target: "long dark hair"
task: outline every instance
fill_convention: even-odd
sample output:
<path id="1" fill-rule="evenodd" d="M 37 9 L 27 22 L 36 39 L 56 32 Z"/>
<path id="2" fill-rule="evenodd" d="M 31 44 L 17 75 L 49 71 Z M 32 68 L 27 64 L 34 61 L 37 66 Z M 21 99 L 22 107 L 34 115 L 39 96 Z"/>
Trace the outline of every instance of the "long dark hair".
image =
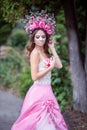
<path id="1" fill-rule="evenodd" d="M 50 37 L 46 32 L 45 30 L 38 28 L 39 29 L 35 29 L 30 37 L 29 41 L 26 47 L 26 49 L 27 49 L 29 53 L 28 57 L 30 57 L 30 55 L 32 51 L 35 47 L 34 38 L 36 33 L 40 30 L 41 30 L 45 33 L 46 37 L 46 41 L 44 45 L 44 50 L 47 56 L 48 56 L 49 58 L 50 54 L 48 50 L 49 47 L 48 46 L 49 39 Z"/>

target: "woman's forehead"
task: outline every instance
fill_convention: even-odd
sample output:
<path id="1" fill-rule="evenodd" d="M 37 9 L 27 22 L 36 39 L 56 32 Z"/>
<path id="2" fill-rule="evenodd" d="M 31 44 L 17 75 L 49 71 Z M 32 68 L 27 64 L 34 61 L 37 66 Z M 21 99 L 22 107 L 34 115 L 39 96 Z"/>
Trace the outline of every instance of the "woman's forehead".
<path id="1" fill-rule="evenodd" d="M 38 30 L 36 34 L 37 35 L 45 35 L 44 31 L 40 30 Z"/>

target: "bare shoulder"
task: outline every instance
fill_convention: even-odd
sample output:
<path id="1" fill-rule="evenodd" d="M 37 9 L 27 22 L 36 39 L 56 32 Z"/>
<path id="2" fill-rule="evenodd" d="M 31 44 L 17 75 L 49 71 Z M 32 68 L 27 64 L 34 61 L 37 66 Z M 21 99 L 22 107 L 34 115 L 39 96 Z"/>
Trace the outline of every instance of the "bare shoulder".
<path id="1" fill-rule="evenodd" d="M 40 58 L 38 51 L 35 49 L 34 48 L 30 55 L 30 62 L 33 61 L 37 62 L 38 60 L 39 62 Z"/>

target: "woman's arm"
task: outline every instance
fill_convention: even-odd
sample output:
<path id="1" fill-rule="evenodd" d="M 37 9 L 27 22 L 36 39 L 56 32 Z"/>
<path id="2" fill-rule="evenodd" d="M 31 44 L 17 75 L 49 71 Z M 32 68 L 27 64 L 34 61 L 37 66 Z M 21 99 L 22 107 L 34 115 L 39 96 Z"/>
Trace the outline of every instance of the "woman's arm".
<path id="1" fill-rule="evenodd" d="M 31 70 L 31 74 L 32 78 L 34 81 L 41 78 L 42 77 L 54 68 L 55 64 L 55 59 L 52 60 L 51 65 L 42 71 L 39 72 L 38 69 L 39 64 L 40 60 L 40 57 L 37 51 L 33 50 L 30 56 L 30 60 Z"/>
<path id="2" fill-rule="evenodd" d="M 55 67 L 58 68 L 62 68 L 62 63 L 54 47 L 54 42 L 52 40 L 50 44 L 48 44 L 50 49 L 52 53 L 55 58 Z"/>
<path id="3" fill-rule="evenodd" d="M 55 67 L 58 68 L 62 68 L 62 64 L 60 59 L 54 47 L 52 50 L 51 50 L 53 55 L 55 58 Z"/>

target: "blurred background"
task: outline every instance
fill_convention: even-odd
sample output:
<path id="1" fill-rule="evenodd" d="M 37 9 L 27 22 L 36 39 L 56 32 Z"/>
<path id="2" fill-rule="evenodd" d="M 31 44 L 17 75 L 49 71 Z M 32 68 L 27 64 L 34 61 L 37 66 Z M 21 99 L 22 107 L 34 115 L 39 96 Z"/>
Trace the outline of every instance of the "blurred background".
<path id="1" fill-rule="evenodd" d="M 52 87 L 55 95 L 59 103 L 60 107 L 63 112 L 66 112 L 64 116 L 68 115 L 68 112 L 70 112 L 70 115 L 73 110 L 73 86 L 71 81 L 71 77 L 70 73 L 71 69 L 70 67 L 69 52 L 67 32 L 65 16 L 64 7 L 64 0 L 44 0 L 46 1 L 38 0 L 1 0 L 0 3 L 0 90 L 3 91 L 8 92 L 22 99 L 24 99 L 25 95 L 29 88 L 33 83 L 33 82 L 31 78 L 30 68 L 25 47 L 27 45 L 29 38 L 29 36 L 28 36 L 23 28 L 24 26 L 20 19 L 24 18 L 30 11 L 34 11 L 47 10 L 47 12 L 54 13 L 56 21 L 56 23 L 57 33 L 53 36 L 56 42 L 55 45 L 56 50 L 59 55 L 61 59 L 63 64 L 63 68 L 61 70 L 55 69 L 52 72 L 52 78 L 51 76 L 52 82 Z M 78 1 L 71 0 L 71 4 L 73 1 L 76 5 L 76 8 L 78 16 L 77 15 L 78 26 L 80 33 L 80 38 L 82 43 L 81 48 L 82 58 L 84 63 L 85 49 L 85 40 L 84 33 L 85 35 L 86 26 L 83 26 L 85 22 L 86 18 L 85 17 L 85 4 L 80 0 L 76 0 Z M 85 127 L 82 129 L 82 126 L 81 129 L 82 130 L 87 130 L 87 122 L 85 126 L 83 121 L 82 123 Z M 75 124 L 73 122 L 73 130 L 78 130 L 74 128 Z M 76 115 L 76 112 L 72 114 Z M 68 10 L 68 14 L 69 12 L 71 10 Z M 81 118 L 80 122 L 83 119 Z M 0 130 L 4 130 L 5 129 L 0 129 Z M 68 4 L 69 0 L 67 0 Z M 73 118 L 71 114 L 70 116 Z M 69 120 L 68 116 L 67 119 Z M 69 129 L 72 130 L 72 128 Z"/>

